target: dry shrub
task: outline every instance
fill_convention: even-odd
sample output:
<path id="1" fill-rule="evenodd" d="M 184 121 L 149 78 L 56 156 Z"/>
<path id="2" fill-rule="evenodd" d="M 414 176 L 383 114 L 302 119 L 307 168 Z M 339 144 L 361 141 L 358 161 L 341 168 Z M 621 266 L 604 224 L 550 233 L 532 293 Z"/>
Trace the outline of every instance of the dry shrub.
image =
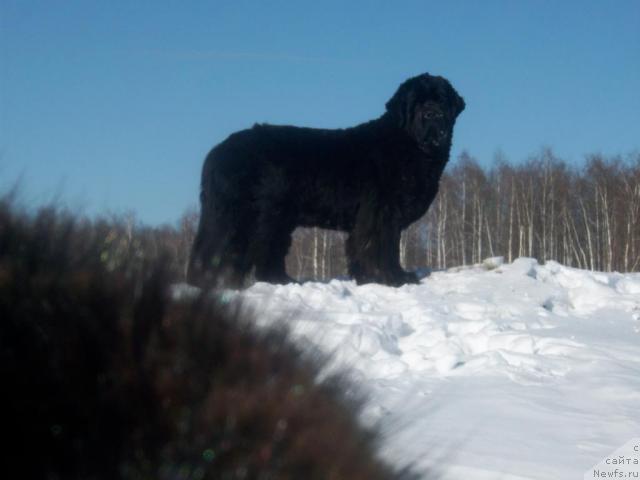
<path id="1" fill-rule="evenodd" d="M 4 439 L 9 441 L 4 472 L 17 478 L 82 479 L 338 479 L 363 480 L 413 478 L 410 471 L 394 469 L 377 458 L 377 435 L 359 425 L 360 398 L 343 394 L 350 388 L 339 376 L 317 381 L 322 360 L 293 346 L 283 328 L 258 329 L 238 305 L 226 305 L 210 296 L 172 300 L 169 291 L 171 275 L 161 261 L 107 268 L 100 256 L 105 240 L 100 226 L 47 208 L 32 216 L 19 213 L 6 199 L 0 205 L 0 373 L 3 383 Z"/>

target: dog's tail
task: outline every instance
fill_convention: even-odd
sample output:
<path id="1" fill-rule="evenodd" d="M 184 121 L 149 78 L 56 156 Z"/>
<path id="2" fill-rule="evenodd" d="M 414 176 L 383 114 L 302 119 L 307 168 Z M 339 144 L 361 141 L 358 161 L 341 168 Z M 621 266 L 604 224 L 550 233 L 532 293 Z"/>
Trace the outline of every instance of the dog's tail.
<path id="1" fill-rule="evenodd" d="M 216 245 L 218 237 L 215 230 L 214 206 L 206 187 L 204 174 L 200 194 L 200 217 L 198 227 L 191 250 L 189 263 L 187 271 L 187 282 L 194 285 L 203 286 L 209 284 L 214 280 L 211 274 L 212 270 L 212 258 L 217 250 Z"/>
<path id="2" fill-rule="evenodd" d="M 206 161 L 203 171 L 200 197 L 201 211 L 199 224 L 192 248 L 187 273 L 187 282 L 203 288 L 212 287 L 221 287 L 240 288 L 244 286 L 249 269 L 249 261 L 246 257 L 244 246 L 248 239 L 242 237 L 237 230 L 229 226 L 234 224 L 238 215 L 242 215 L 241 210 L 236 202 L 225 197 L 228 193 L 229 186 L 216 177 L 215 169 L 210 166 L 212 161 L 211 156 Z"/>

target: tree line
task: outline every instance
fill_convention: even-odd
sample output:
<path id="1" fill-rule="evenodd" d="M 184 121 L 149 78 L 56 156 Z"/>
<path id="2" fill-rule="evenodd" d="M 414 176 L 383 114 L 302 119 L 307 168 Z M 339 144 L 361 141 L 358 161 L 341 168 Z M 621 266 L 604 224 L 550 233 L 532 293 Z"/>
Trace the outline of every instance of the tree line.
<path id="1" fill-rule="evenodd" d="M 503 256 L 508 263 L 521 256 L 533 257 L 541 261 L 554 260 L 568 266 L 599 271 L 640 271 L 640 152 L 625 157 L 590 154 L 580 166 L 573 165 L 555 155 L 548 147 L 521 164 L 510 163 L 499 153 L 490 167 L 484 167 L 466 151 L 442 175 L 439 193 L 427 213 L 403 233 L 400 248 L 401 262 L 406 269 L 432 268 L 441 269 L 478 263 L 488 257 Z M 347 274 L 344 253 L 345 234 L 315 228 L 296 230 L 288 259 L 288 270 L 294 277 L 325 279 Z"/>
<path id="2" fill-rule="evenodd" d="M 426 214 L 403 232 L 400 244 L 401 263 L 407 269 L 442 269 L 479 263 L 488 257 L 503 256 L 508 263 L 521 256 L 534 257 L 540 261 L 555 260 L 565 265 L 589 270 L 631 272 L 640 270 L 640 153 L 618 156 L 588 155 L 581 165 L 571 164 L 555 155 L 551 149 L 546 149 L 522 163 L 513 164 L 498 153 L 490 166 L 485 167 L 465 151 L 446 169 L 441 179 L 439 193 Z M 176 281 L 184 280 L 199 217 L 196 208 L 189 208 L 176 223 L 157 226 L 142 225 L 133 212 L 86 219 L 52 206 L 39 211 L 37 222 L 45 226 L 54 219 L 71 218 L 77 230 L 94 239 L 101 261 L 108 270 L 137 270 L 162 258 Z M 346 233 L 314 228 L 295 230 L 287 259 L 287 272 L 298 280 L 314 279 L 323 280 L 347 275 L 345 251 Z M 7 194 L 0 201 L 12 203 L 12 194 Z"/>

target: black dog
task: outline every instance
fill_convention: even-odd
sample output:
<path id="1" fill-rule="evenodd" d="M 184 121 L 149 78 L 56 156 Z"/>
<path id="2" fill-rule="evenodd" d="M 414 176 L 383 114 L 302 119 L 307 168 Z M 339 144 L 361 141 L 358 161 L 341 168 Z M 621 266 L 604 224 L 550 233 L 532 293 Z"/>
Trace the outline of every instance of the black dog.
<path id="1" fill-rule="evenodd" d="M 242 287 L 253 268 L 256 280 L 279 283 L 291 281 L 285 271 L 285 257 L 291 242 L 291 234 L 297 226 L 311 226 L 348 231 L 347 251 L 350 274 L 360 283 L 376 282 L 391 285 L 417 281 L 415 275 L 402 269 L 399 262 L 399 240 L 402 231 L 425 213 L 436 195 L 441 174 L 448 160 L 455 120 L 465 107 L 464 101 L 445 78 L 424 74 L 405 81 L 386 105 L 386 112 L 378 119 L 347 129 L 316 129 L 285 126 L 258 125 L 233 134 L 210 152 L 204 163 L 201 188 L 201 219 L 191 256 L 189 281 L 202 284 L 214 278 L 218 285 Z"/>

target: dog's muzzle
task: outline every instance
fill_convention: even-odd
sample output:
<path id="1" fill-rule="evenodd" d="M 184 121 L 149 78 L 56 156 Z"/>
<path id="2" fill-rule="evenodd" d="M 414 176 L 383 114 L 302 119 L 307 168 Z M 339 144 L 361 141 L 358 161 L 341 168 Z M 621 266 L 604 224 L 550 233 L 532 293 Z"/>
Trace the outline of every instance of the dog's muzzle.
<path id="1" fill-rule="evenodd" d="M 448 132 L 444 129 L 438 126 L 429 127 L 425 136 L 423 140 L 419 142 L 420 148 L 439 147 L 447 142 L 448 136 Z"/>

